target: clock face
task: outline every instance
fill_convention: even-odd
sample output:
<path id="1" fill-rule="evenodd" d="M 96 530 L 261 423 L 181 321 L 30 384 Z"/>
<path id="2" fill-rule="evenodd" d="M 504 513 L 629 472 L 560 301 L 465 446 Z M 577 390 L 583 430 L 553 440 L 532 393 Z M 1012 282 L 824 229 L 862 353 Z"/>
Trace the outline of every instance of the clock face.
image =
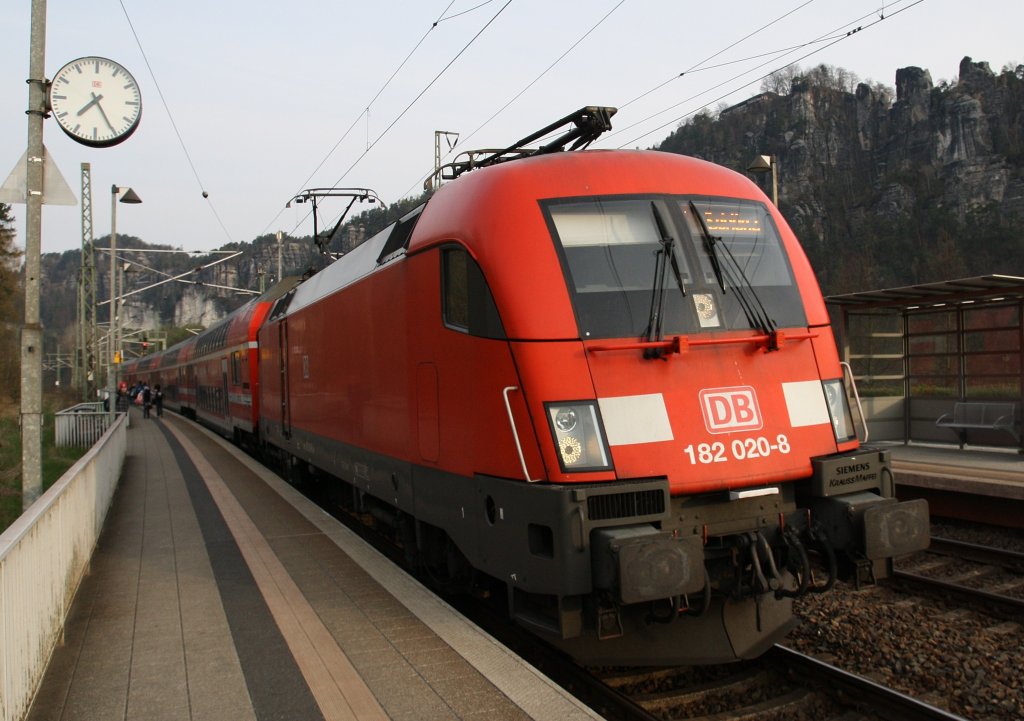
<path id="1" fill-rule="evenodd" d="M 127 139 L 137 128 L 142 110 L 141 95 L 138 85 L 130 73 L 118 63 L 102 57 L 83 57 L 68 63 L 57 72 L 50 86 L 49 95 L 50 105 L 55 118 L 65 133 L 78 142 L 93 147 L 105 147 L 114 145 Z"/>

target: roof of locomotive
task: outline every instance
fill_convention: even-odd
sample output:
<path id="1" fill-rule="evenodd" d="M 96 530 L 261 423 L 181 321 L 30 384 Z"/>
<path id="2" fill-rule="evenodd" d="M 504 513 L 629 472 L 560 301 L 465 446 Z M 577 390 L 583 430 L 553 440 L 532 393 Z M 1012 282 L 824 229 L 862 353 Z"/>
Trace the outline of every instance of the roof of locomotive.
<path id="1" fill-rule="evenodd" d="M 298 286 L 285 311 L 289 315 L 385 267 L 392 261 L 451 241 L 463 244 L 480 264 L 503 313 L 503 322 L 510 337 L 533 338 L 578 338 L 578 331 L 561 267 L 540 203 L 555 198 L 625 195 L 695 195 L 745 198 L 771 205 L 766 196 L 745 176 L 713 163 L 686 156 L 655 151 L 589 150 L 540 155 L 478 169 L 442 186 L 427 203 L 385 229 Z M 781 216 L 774 212 L 795 266 L 807 261 Z M 404 246 L 393 249 L 393 234 L 397 235 L 403 222 L 423 210 Z"/>
<path id="2" fill-rule="evenodd" d="M 547 199 L 600 196 L 645 195 L 695 195 L 746 198 L 770 205 L 769 200 L 751 180 L 730 169 L 696 158 L 658 151 L 588 150 L 537 156 L 476 170 L 441 187 L 428 204 L 407 248 L 410 255 L 447 239 L 471 241 L 470 252 L 505 251 L 511 254 L 521 253 L 531 239 L 551 246 L 539 202 Z M 541 232 L 523 235 L 527 228 Z"/>
<path id="3" fill-rule="evenodd" d="M 565 278 L 542 206 L 543 200 L 577 197 L 641 195 L 682 195 L 741 198 L 763 203 L 772 212 L 804 295 L 809 321 L 828 322 L 812 271 L 791 229 L 761 190 L 748 178 L 733 170 L 696 158 L 658 151 L 612 150 L 588 150 L 537 156 L 475 170 L 441 187 L 427 205 L 413 233 L 408 250 L 409 255 L 452 240 L 462 243 L 479 263 L 502 312 L 502 320 L 509 337 L 563 339 L 580 337 Z"/>

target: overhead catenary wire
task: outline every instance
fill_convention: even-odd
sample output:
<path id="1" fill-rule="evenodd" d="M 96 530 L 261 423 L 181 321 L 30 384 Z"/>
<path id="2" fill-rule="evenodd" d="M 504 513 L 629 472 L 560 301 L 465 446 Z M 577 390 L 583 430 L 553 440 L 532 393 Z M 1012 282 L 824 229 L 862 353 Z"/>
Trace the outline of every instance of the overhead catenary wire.
<path id="1" fill-rule="evenodd" d="M 710 69 L 717 66 L 704 67 L 706 63 L 740 44 L 764 31 L 793 14 L 816 1 L 817 0 L 806 0 L 798 6 L 744 36 L 678 74 L 636 97 L 619 106 L 620 111 L 639 100 L 689 73 L 702 69 Z"/>
<path id="2" fill-rule="evenodd" d="M 771 51 L 757 54 L 748 58 L 723 62 L 716 65 L 702 68 L 711 60 L 722 55 L 723 53 L 763 31 L 803 8 L 811 4 L 815 0 L 805 0 L 795 7 L 783 13 L 776 18 L 745 35 L 741 38 L 727 45 L 722 49 L 713 53 L 687 70 L 660 84 L 654 88 L 631 100 L 627 101 L 626 105 L 633 103 L 661 87 L 686 74 L 694 72 L 698 69 L 710 69 L 713 67 L 721 67 L 736 64 L 751 59 L 756 59 L 762 57 L 773 57 L 805 47 L 816 42 L 824 42 L 831 38 L 833 43 L 841 39 L 845 39 L 848 35 L 845 34 L 839 38 L 832 38 L 828 35 L 822 36 L 806 43 L 802 43 Z M 508 101 L 485 122 L 471 133 L 461 138 L 457 146 L 465 146 L 466 142 L 526 92 L 538 81 L 548 73 L 583 41 L 615 11 L 622 5 L 625 0 L 622 0 L 614 6 L 585 33 L 579 38 L 539 75 L 519 92 Z M 386 136 L 388 132 L 408 111 L 423 95 L 476 39 L 487 28 L 486 24 L 477 35 L 459 53 L 445 67 L 413 100 L 392 122 L 388 127 L 373 140 L 368 142 L 366 148 L 355 160 L 336 182 L 335 185 L 340 184 L 362 159 Z M 444 18 L 444 12 L 438 22 L 453 18 L 479 8 L 490 3 L 483 3 L 473 7 L 469 10 L 450 16 Z M 668 111 L 683 103 L 677 103 L 639 122 L 645 122 L 651 118 Z M 408 190 L 404 195 L 408 195 L 425 178 L 434 172 L 432 168 L 430 173 L 420 176 L 419 182 Z M 308 211 L 304 216 L 295 223 L 295 229 L 308 218 Z M 723 84 L 717 84 L 708 89 L 701 92 L 707 93 Z M 495 18 L 507 7 L 508 2 L 495 14 Z M 741 73 L 728 81 L 740 77 L 752 71 L 748 69 L 745 73 Z M 769 73 L 750 82 L 756 82 L 771 74 Z M 772 72 L 777 72 L 778 70 L 794 63 L 790 63 L 773 70 Z M 362 114 L 354 122 L 353 126 L 363 117 Z M 606 135 L 600 142 L 607 140 L 610 136 Z M 624 130 L 635 127 L 635 124 L 628 126 Z M 412 53 L 403 62 L 403 65 L 407 62 Z M 446 157 L 454 151 L 454 149 L 446 153 Z M 797 62 L 804 58 L 799 58 L 792 62 Z M 431 26 L 431 30 L 435 27 L 437 23 Z M 802 57 L 807 57 L 812 54 L 810 53 Z M 846 23 L 842 28 L 851 23 Z M 337 146 L 332 149 L 332 154 Z M 446 11 L 452 6 L 450 5 L 446 9 Z M 417 44 L 417 48 L 422 40 Z M 323 163 L 318 168 L 322 167 Z M 920 2 L 924 0 L 917 0 Z"/>
<path id="3" fill-rule="evenodd" d="M 331 188 L 338 187 L 359 162 L 375 147 L 424 95 L 480 37 L 503 12 L 511 4 L 512 0 L 507 0 L 502 6 L 490 19 L 435 76 L 370 144 L 352 163 L 335 182 Z"/>
<path id="4" fill-rule="evenodd" d="M 627 1 L 620 0 L 612 8 L 564 51 L 561 55 L 517 93 L 475 129 L 450 147 L 443 158 L 451 157 L 456 147 L 463 146 L 473 137 L 503 112 L 530 89 L 563 60 Z M 402 195 L 406 196 L 433 174 L 434 169 L 422 177 Z M 815 0 L 807 0 L 811 3 Z"/>
<path id="5" fill-rule="evenodd" d="M 696 63 L 686 70 L 664 81 L 626 102 L 617 106 L 619 111 L 687 74 L 734 65 L 765 57 L 773 58 L 819 43 L 832 43 L 849 37 L 852 33 L 844 32 L 837 35 L 839 31 L 876 14 L 873 11 L 843 24 L 823 35 L 809 41 L 711 65 L 706 64 L 731 49 L 764 31 L 816 1 L 806 0 L 803 2 Z M 517 100 L 560 62 L 611 15 L 623 2 L 616 5 L 579 38 L 541 73 L 470 134 L 460 139 L 456 147 L 465 147 L 467 141 Z M 596 142 L 600 144 L 623 132 L 717 88 L 722 85 L 768 64 L 769 61 L 702 91 L 653 115 L 614 132 L 605 135 Z M 408 195 L 435 172 L 433 168 L 427 174 L 421 174 L 419 178 L 402 196 Z M 810 53 L 751 82 L 756 82 L 814 53 Z M 450 148 L 445 157 L 451 156 L 455 150 Z M 897 0 L 896 5 L 906 0 Z M 884 20 L 884 12 L 880 16 Z"/>
<path id="6" fill-rule="evenodd" d="M 435 76 L 373 141 L 370 146 L 361 154 L 356 159 L 335 182 L 334 187 L 337 187 L 378 142 L 384 138 L 390 131 L 426 93 L 479 38 L 502 13 L 511 4 L 512 0 L 507 0 L 491 18 Z"/>
<path id="7" fill-rule="evenodd" d="M 889 5 L 890 13 L 886 15 L 880 15 L 873 21 L 836 35 L 838 30 L 852 25 L 866 18 L 875 16 L 875 11 L 842 25 L 821 37 L 828 38 L 828 42 L 823 46 L 815 49 L 787 63 L 731 89 L 711 100 L 704 102 L 697 108 L 658 126 L 616 147 L 621 148 L 634 146 L 637 142 L 650 135 L 683 120 L 711 103 L 717 102 L 750 85 L 761 81 L 782 70 L 818 53 L 924 2 L 924 0 L 912 0 L 909 5 L 895 11 L 891 10 L 893 6 Z M 611 138 L 646 122 L 686 103 L 724 86 L 769 64 L 765 62 L 705 89 L 685 99 L 602 138 L 605 142 Z"/>
<path id="8" fill-rule="evenodd" d="M 223 222 L 213 202 L 209 198 L 209 194 L 199 174 L 194 162 L 175 121 L 172 113 L 160 86 L 155 73 L 150 63 L 140 38 L 124 4 L 123 0 L 118 0 L 143 59 L 179 144 L 192 171 L 203 197 L 207 202 L 216 220 L 229 242 L 233 242 L 233 238 Z"/>
<path id="9" fill-rule="evenodd" d="M 415 53 L 427 37 L 439 24 L 474 11 L 492 3 L 495 0 L 487 0 L 471 8 L 451 15 L 446 14 L 456 0 L 451 0 L 445 8 L 404 59 L 367 105 L 366 109 L 356 118 L 343 136 L 302 184 L 304 187 L 318 171 L 322 168 L 364 115 L 368 117 L 371 107 Z M 458 58 L 503 11 L 513 0 L 508 0 L 502 7 L 474 37 L 416 97 L 380 135 L 371 142 L 369 138 L 369 126 L 367 125 L 367 142 L 364 151 L 335 183 L 332 187 L 337 187 L 358 163 L 391 129 Z M 263 231 L 265 234 L 284 209 L 280 209 Z M 293 227 L 292 232 L 310 216 L 311 209 Z"/>

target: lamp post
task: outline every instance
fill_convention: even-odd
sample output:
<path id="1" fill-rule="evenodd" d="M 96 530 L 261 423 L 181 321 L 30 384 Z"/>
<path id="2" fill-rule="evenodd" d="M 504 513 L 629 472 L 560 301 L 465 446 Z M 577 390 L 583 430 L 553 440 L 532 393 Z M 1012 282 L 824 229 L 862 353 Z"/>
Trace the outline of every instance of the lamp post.
<path id="1" fill-rule="evenodd" d="M 770 172 L 772 179 L 772 200 L 774 205 L 778 208 L 778 184 L 777 161 L 775 155 L 758 155 L 747 169 L 748 172 L 757 174 Z"/>
<path id="2" fill-rule="evenodd" d="M 129 187 L 120 187 L 112 184 L 111 191 L 111 235 L 110 258 L 110 342 L 111 363 L 108 375 L 108 387 L 109 409 L 112 423 L 116 416 L 118 371 L 122 358 L 119 337 L 120 314 L 118 306 L 119 302 L 119 296 L 117 292 L 117 257 L 116 209 L 118 200 L 123 203 L 132 204 L 137 204 L 142 202 L 138 195 Z"/>

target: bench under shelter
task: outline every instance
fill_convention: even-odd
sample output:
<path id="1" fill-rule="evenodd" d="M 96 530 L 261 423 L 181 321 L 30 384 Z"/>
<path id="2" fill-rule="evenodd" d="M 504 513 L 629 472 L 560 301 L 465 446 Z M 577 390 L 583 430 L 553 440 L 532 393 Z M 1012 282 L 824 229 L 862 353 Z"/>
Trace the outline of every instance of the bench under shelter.
<path id="1" fill-rule="evenodd" d="M 967 445 L 1015 447 L 1024 452 L 1022 440 L 1022 410 L 1024 406 L 1024 276 L 990 275 L 889 289 L 830 296 L 826 300 L 836 328 L 840 354 L 859 391 L 863 419 L 873 441 L 952 443 Z"/>

